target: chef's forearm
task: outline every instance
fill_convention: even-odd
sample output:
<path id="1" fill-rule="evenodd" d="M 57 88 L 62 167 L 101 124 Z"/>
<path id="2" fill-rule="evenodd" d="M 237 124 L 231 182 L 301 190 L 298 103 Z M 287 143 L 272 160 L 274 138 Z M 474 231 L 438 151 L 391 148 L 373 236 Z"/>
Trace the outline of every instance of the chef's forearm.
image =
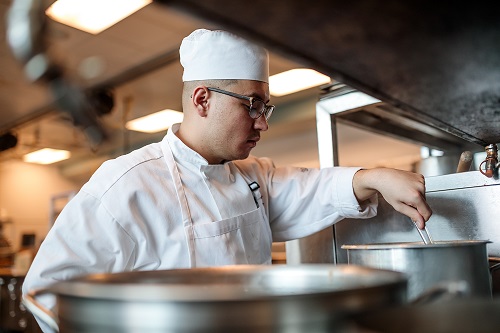
<path id="1" fill-rule="evenodd" d="M 353 186 L 353 191 L 356 198 L 360 204 L 364 203 L 364 202 L 377 193 L 373 180 L 376 175 L 375 174 L 377 169 L 365 170 L 367 169 L 361 169 L 356 172 L 353 178 L 352 184 Z"/>

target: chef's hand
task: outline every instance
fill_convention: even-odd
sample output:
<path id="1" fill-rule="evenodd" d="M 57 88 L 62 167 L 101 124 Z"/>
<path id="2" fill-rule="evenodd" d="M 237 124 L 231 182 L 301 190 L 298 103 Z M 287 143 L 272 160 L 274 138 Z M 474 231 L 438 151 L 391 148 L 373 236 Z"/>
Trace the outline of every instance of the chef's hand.
<path id="1" fill-rule="evenodd" d="M 375 168 L 373 169 L 361 169 L 355 175 L 353 179 L 353 189 L 356 197 L 360 203 L 366 200 L 378 191 L 391 206 L 397 211 L 409 217 L 416 222 L 419 228 L 423 230 L 426 221 L 430 218 L 432 211 L 427 203 L 425 199 L 425 180 L 422 175 L 411 172 L 401 170 L 385 168 Z"/>

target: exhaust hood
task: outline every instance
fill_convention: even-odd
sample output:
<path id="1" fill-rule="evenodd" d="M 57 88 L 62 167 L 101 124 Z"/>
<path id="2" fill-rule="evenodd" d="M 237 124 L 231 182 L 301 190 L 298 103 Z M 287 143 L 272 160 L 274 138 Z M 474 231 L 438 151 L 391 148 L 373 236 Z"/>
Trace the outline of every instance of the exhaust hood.
<path id="1" fill-rule="evenodd" d="M 206 0 L 202 2 L 191 0 L 158 0 L 162 2 L 212 22 L 216 22 L 227 29 L 253 40 L 276 52 L 286 56 L 384 102 L 384 104 L 374 106 L 372 111 L 394 114 L 394 117 L 406 117 L 479 146 L 500 142 L 500 19 L 500 3 L 478 0 L 472 4 L 468 2 L 417 0 L 393 1 L 317 1 L 255 0 L 250 3 L 226 0 Z M 244 13 L 243 17 L 233 13 Z"/>

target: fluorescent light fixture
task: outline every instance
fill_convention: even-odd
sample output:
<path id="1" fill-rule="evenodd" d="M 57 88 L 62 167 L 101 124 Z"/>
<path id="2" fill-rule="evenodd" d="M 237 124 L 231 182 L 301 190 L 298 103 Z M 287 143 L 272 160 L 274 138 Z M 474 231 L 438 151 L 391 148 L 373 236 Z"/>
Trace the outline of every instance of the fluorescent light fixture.
<path id="1" fill-rule="evenodd" d="M 378 103 L 382 102 L 381 101 L 371 96 L 364 93 L 358 91 L 354 91 L 346 94 L 322 100 L 318 103 L 319 107 L 320 107 L 330 114 L 335 114 L 350 110 L 351 110 Z"/>
<path id="2" fill-rule="evenodd" d="M 331 80 L 329 77 L 311 69 L 306 69 L 294 69 L 274 75 L 269 78 L 270 92 L 272 96 L 282 96 L 317 86 L 323 84 L 329 83 Z"/>
<path id="3" fill-rule="evenodd" d="M 113 25 L 152 2 L 152 0 L 59 0 L 54 3 L 46 10 L 46 14 L 53 19 L 64 24 L 92 34 L 97 34 Z"/>
<path id="4" fill-rule="evenodd" d="M 45 149 L 38 150 L 27 154 L 23 156 L 23 161 L 30 163 L 45 164 L 50 164 L 64 160 L 68 159 L 71 155 L 69 151 L 47 148 L 43 148 Z"/>
<path id="5" fill-rule="evenodd" d="M 146 116 L 131 120 L 126 123 L 126 128 L 130 130 L 148 133 L 153 133 L 168 129 L 171 126 L 176 123 L 182 122 L 183 118 L 183 113 L 175 110 L 166 109 Z"/>

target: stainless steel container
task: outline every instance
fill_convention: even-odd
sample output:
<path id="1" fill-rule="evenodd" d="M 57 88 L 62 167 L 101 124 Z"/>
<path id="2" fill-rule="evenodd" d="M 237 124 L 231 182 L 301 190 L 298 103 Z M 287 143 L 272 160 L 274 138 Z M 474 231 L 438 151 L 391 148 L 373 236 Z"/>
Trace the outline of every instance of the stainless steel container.
<path id="1" fill-rule="evenodd" d="M 443 175 L 452 174 L 456 172 L 460 159 L 460 155 L 446 155 L 442 156 L 432 156 L 421 160 L 413 164 L 414 171 L 423 175 L 426 177 Z"/>
<path id="2" fill-rule="evenodd" d="M 407 274 L 409 278 L 408 289 L 409 300 L 413 300 L 433 287 L 450 282 L 463 281 L 467 282 L 469 289 L 469 296 L 474 297 L 492 297 L 491 279 L 486 245 L 489 241 L 440 241 L 427 245 L 421 242 L 351 245 L 345 245 L 341 247 L 347 250 L 348 264 L 359 265 L 402 272 Z"/>
<path id="3" fill-rule="evenodd" d="M 406 277 L 403 273 L 348 265 L 305 265 L 295 266 L 281 265 L 277 266 L 236 266 L 92 275 L 58 283 L 48 289 L 31 293 L 24 299 L 28 308 L 61 332 L 90 332 L 94 333 L 133 332 L 319 332 L 343 331 L 349 325 L 344 319 L 346 315 L 365 310 L 400 304 L 406 301 Z M 36 296 L 47 293 L 57 295 L 57 317 L 36 303 Z"/>

